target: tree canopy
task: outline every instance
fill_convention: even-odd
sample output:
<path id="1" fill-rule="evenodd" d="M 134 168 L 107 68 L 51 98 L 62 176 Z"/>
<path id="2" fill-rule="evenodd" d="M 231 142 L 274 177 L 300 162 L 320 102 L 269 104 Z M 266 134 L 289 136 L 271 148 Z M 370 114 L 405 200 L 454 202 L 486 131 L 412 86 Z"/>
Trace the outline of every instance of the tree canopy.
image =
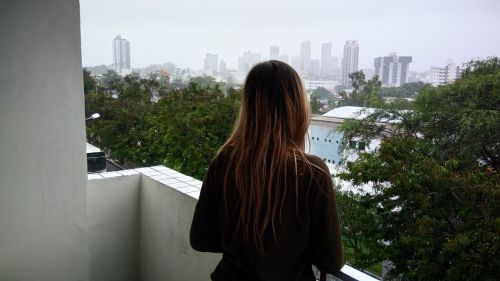
<path id="1" fill-rule="evenodd" d="M 417 97 L 412 111 L 403 111 L 386 106 L 364 120 L 352 120 L 343 127 L 345 141 L 351 138 L 381 139 L 380 147 L 374 151 L 361 153 L 356 161 L 347 163 L 347 170 L 339 176 L 357 185 L 371 185 L 375 193 L 357 197 L 355 202 L 366 208 L 357 216 L 362 220 L 376 222 L 359 229 L 354 233 L 366 250 L 357 257 L 361 262 L 373 263 L 377 261 L 388 260 L 393 264 L 387 278 L 397 280 L 496 280 L 500 273 L 500 175 L 499 171 L 500 141 L 500 61 L 497 57 L 469 63 L 456 83 L 435 88 L 424 87 Z M 344 230 L 347 241 L 354 235 Z M 352 219 L 345 227 L 353 225 Z"/>
<path id="2" fill-rule="evenodd" d="M 398 87 L 382 87 L 381 83 L 378 79 L 377 75 L 368 80 L 362 70 L 349 74 L 352 85 L 349 92 L 342 87 L 338 87 L 338 90 L 342 98 L 338 103 L 339 106 L 353 106 L 377 108 L 381 108 L 385 106 L 389 103 L 395 108 L 404 109 L 412 109 L 413 105 L 412 101 L 425 87 L 429 87 L 431 86 L 420 81 L 416 82 L 405 83 Z"/>
<path id="3" fill-rule="evenodd" d="M 320 99 L 332 99 L 333 97 L 331 93 L 326 89 L 322 87 L 318 87 L 312 91 L 311 96 L 316 96 Z"/>
<path id="4" fill-rule="evenodd" d="M 87 123 L 87 140 L 108 152 L 110 158 L 127 167 L 166 165 L 186 174 L 202 179 L 210 160 L 229 135 L 235 121 L 240 102 L 240 92 L 230 89 L 224 95 L 218 84 L 205 78 L 193 79 L 188 86 L 176 89 L 168 85 L 168 78 L 152 76 L 146 80 L 135 74 L 128 75 L 122 78 L 110 71 L 105 76 L 98 91 L 90 91 L 86 96 L 86 115 L 99 112 L 102 117 Z"/>
<path id="5" fill-rule="evenodd" d="M 381 83 L 378 79 L 378 75 L 372 78 L 367 80 L 363 71 L 358 71 L 353 73 L 349 74 L 349 77 L 352 81 L 352 92 L 350 93 L 343 91 L 339 94 L 343 97 L 342 106 L 349 106 L 373 107 L 377 108 L 382 106 L 383 100 L 380 95 L 380 91 Z"/>
<path id="6" fill-rule="evenodd" d="M 417 81 L 419 82 L 411 82 L 402 84 L 400 87 L 382 87 L 380 91 L 380 95 L 383 97 L 406 98 L 415 98 L 418 93 L 425 87 L 428 86 L 428 85 L 421 81 Z"/>

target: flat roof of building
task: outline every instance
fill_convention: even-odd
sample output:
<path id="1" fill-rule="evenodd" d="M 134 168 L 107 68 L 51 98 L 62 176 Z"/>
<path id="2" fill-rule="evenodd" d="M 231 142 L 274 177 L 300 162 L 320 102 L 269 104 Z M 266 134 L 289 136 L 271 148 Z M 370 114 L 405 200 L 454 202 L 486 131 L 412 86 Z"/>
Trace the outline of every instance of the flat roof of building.
<path id="1" fill-rule="evenodd" d="M 332 110 L 322 115 L 322 116 L 326 117 L 330 117 L 344 119 L 362 119 L 368 115 L 374 113 L 376 109 L 364 107 L 350 106 L 342 106 L 344 107 L 339 107 Z"/>

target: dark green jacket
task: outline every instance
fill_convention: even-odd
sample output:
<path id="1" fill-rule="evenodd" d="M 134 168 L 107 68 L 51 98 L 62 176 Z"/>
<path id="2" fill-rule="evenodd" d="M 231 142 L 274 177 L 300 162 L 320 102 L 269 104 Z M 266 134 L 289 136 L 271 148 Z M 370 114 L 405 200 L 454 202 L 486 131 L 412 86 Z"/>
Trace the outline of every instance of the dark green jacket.
<path id="1" fill-rule="evenodd" d="M 335 273 L 344 265 L 344 255 L 341 241 L 337 207 L 331 178 L 327 167 L 321 159 L 315 156 L 307 155 L 308 160 L 313 164 L 311 170 L 300 166 L 299 185 L 298 193 L 294 186 L 280 186 L 285 190 L 286 195 L 282 210 L 281 218 L 277 223 L 276 231 L 277 243 L 275 243 L 271 229 L 267 230 L 264 238 L 265 255 L 260 255 L 244 246 L 241 239 L 234 239 L 237 220 L 238 203 L 239 199 L 236 188 L 230 189 L 236 191 L 229 194 L 229 213 L 225 212 L 222 190 L 222 186 L 227 166 L 227 153 L 222 153 L 217 157 L 213 159 L 206 174 L 194 215 L 190 233 L 191 246 L 197 251 L 223 253 L 223 257 L 211 276 L 211 280 L 224 281 L 232 280 L 245 281 L 274 281 L 315 280 L 311 267 L 313 265 L 326 272 Z M 295 169 L 291 169 L 289 176 L 294 176 Z"/>

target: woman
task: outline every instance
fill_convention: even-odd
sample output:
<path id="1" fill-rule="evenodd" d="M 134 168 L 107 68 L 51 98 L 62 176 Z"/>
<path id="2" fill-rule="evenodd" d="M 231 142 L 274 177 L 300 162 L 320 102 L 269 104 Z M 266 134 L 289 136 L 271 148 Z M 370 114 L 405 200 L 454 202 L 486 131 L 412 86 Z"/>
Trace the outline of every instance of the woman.
<path id="1" fill-rule="evenodd" d="M 190 235 L 191 246 L 198 251 L 223 253 L 223 257 L 211 276 L 212 280 L 270 280 L 274 281 L 315 280 L 311 265 L 317 266 L 320 270 L 332 273 L 339 271 L 344 262 L 335 197 L 331 179 L 328 169 L 321 159 L 304 153 L 305 139 L 310 119 L 310 109 L 301 80 L 296 72 L 287 64 L 277 61 L 267 61 L 254 66 L 247 76 L 243 93 L 243 99 L 238 120 L 232 134 L 211 162 L 206 174 L 194 215 Z"/>

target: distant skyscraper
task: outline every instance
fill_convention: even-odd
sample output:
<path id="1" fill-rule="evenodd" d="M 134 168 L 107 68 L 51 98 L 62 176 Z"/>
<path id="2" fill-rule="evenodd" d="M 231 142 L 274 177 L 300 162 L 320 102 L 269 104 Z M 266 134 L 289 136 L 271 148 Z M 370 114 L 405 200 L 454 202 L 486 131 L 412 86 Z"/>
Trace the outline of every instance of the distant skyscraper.
<path id="1" fill-rule="evenodd" d="M 344 46 L 344 49 L 342 63 L 342 84 L 345 86 L 350 86 L 350 80 L 348 76 L 351 73 L 358 71 L 358 66 L 359 46 L 357 40 L 347 40 Z"/>
<path id="2" fill-rule="evenodd" d="M 309 74 L 314 75 L 319 75 L 320 71 L 320 60 L 318 59 L 313 59 L 310 61 L 310 65 Z"/>
<path id="3" fill-rule="evenodd" d="M 207 53 L 204 62 L 204 66 L 205 74 L 210 75 L 216 75 L 218 71 L 218 56 L 215 54 L 213 54 Z"/>
<path id="4" fill-rule="evenodd" d="M 301 43 L 301 68 L 301 72 L 309 72 L 310 68 L 311 58 L 311 42 L 308 40 Z"/>
<path id="5" fill-rule="evenodd" d="M 251 51 L 243 52 L 243 56 L 238 58 L 238 71 L 243 73 L 247 73 L 253 66 L 261 61 L 261 55 L 257 53 L 252 53 Z"/>
<path id="6" fill-rule="evenodd" d="M 219 67 L 219 73 L 222 74 L 226 73 L 227 69 L 226 64 L 223 60 L 220 60 Z"/>
<path id="7" fill-rule="evenodd" d="M 129 41 L 121 37 L 121 35 L 117 35 L 113 40 L 113 69 L 118 73 L 123 74 L 125 70 L 131 69 L 130 54 L 130 45 Z"/>
<path id="8" fill-rule="evenodd" d="M 431 67 L 431 82 L 433 86 L 438 86 L 447 84 L 451 83 L 457 79 L 460 73 L 460 67 L 455 64 L 452 60 L 448 60 L 447 65 L 444 67 Z"/>
<path id="9" fill-rule="evenodd" d="M 321 74 L 325 74 L 326 75 L 331 74 L 337 70 L 338 66 L 338 58 L 336 58 L 332 57 L 332 45 L 331 41 L 326 43 L 321 44 Z"/>
<path id="10" fill-rule="evenodd" d="M 407 74 L 409 70 L 409 65 L 412 61 L 412 56 L 400 56 L 398 57 L 396 53 L 392 53 L 388 56 L 382 57 L 378 57 L 374 59 L 375 75 L 378 75 L 379 79 L 382 83 L 382 85 L 391 86 L 399 86 L 407 82 Z"/>

